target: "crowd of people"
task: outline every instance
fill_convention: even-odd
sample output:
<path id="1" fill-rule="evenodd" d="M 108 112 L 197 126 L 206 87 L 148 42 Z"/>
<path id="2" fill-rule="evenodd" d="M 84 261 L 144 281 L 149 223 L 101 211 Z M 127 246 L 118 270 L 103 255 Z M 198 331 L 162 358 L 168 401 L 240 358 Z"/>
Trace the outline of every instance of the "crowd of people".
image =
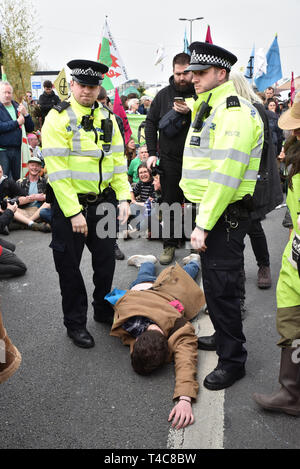
<path id="1" fill-rule="evenodd" d="M 177 402 L 168 417 L 178 429 L 193 423 L 192 403 L 196 399 L 199 386 L 196 379 L 197 349 L 217 351 L 219 365 L 205 377 L 203 385 L 211 391 L 229 387 L 244 376 L 247 354 L 242 324 L 245 296 L 244 237 L 249 235 L 258 266 L 257 282 L 258 288 L 267 289 L 272 285 L 268 244 L 261 222 L 268 213 L 283 202 L 283 193 L 288 192 L 290 240 L 286 248 L 278 288 L 278 329 L 282 338 L 281 392 L 272 397 L 257 394 L 254 398 L 261 407 L 300 416 L 300 365 L 292 362 L 293 341 L 300 338 L 299 309 L 299 247 L 300 243 L 299 190 L 299 132 L 300 124 L 299 101 L 282 101 L 271 87 L 257 94 L 242 75 L 230 70 L 238 59 L 232 53 L 212 44 L 196 42 L 190 45 L 191 55 L 180 53 L 173 58 L 173 74 L 168 85 L 153 98 L 138 95 L 120 96 L 126 114 L 145 114 L 145 138 L 138 142 L 132 137 L 126 143 L 121 118 L 113 114 L 112 104 L 101 84 L 108 67 L 100 63 L 80 59 L 69 62 L 72 77 L 70 98 L 61 103 L 50 81 L 44 82 L 44 91 L 37 104 L 29 91 L 20 105 L 13 100 L 13 89 L 8 82 L 0 82 L 0 231 L 6 237 L 14 228 L 52 233 L 53 258 L 60 282 L 64 323 L 68 335 L 78 347 L 89 348 L 94 347 L 94 339 L 87 330 L 87 295 L 80 269 L 81 256 L 85 245 L 92 252 L 94 321 L 112 324 L 111 335 L 119 337 L 130 349 L 133 369 L 141 374 L 147 374 L 173 357 L 175 361 L 176 383 L 173 399 Z M 170 265 L 156 279 L 155 268 L 156 258 L 150 254 L 129 257 L 128 264 L 139 268 L 137 280 L 126 290 L 111 290 L 116 260 L 126 259 L 115 237 L 98 237 L 96 227 L 105 215 L 99 215 L 97 207 L 105 203 L 112 204 L 116 220 L 116 232 L 125 239 L 145 238 L 144 252 L 151 252 L 151 238 L 162 239 L 162 253 L 158 260 L 163 265 L 172 264 L 176 256 L 176 248 L 190 240 L 190 253 L 183 261 L 184 267 Z M 0 277 L 24 275 L 27 268 L 14 252 L 15 245 L 0 239 Z M 205 305 L 215 330 L 213 336 L 197 337 L 190 321 Z M 193 221 L 189 235 L 183 230 L 177 236 L 176 210 L 169 210 L 167 220 L 161 204 L 179 206 L 183 226 L 187 215 L 186 209 L 191 208 Z M 30 150 L 26 176 L 21 178 L 21 150 L 26 133 Z M 18 352 L 11 343 L 7 350 L 20 363 Z M 195 281 L 201 268 L 204 293 Z M 0 378 L 8 378 L 7 368 L 0 363 Z M 153 237 L 153 218 L 160 227 Z M 4 330 L 0 316 L 0 337 Z"/>

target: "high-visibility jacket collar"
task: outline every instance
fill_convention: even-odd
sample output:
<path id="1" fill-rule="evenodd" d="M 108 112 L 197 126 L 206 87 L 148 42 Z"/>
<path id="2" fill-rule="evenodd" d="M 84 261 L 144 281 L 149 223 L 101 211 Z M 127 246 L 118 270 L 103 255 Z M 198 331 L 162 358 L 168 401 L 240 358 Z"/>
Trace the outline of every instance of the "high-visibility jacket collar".
<path id="1" fill-rule="evenodd" d="M 208 98 L 210 93 L 212 94 L 208 104 L 213 108 L 214 108 L 223 101 L 224 101 L 224 96 L 237 95 L 237 93 L 231 80 L 228 81 L 216 87 L 211 90 L 198 94 L 198 98 L 196 102 L 195 103 L 194 109 L 198 110 L 200 105 L 204 101 L 206 102 Z"/>

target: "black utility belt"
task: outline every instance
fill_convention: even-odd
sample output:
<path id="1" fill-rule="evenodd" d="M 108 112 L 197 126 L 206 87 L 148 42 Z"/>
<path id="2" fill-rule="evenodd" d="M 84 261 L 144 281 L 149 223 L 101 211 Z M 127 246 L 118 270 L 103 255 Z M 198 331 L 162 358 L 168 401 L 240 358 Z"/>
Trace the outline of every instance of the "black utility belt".
<path id="1" fill-rule="evenodd" d="M 242 201 L 237 201 L 233 203 L 228 205 L 224 213 L 224 215 L 226 215 L 231 218 L 242 219 L 247 219 L 251 216 L 249 211 L 244 205 Z"/>
<path id="2" fill-rule="evenodd" d="M 92 193 L 82 194 L 78 194 L 78 199 L 80 204 L 84 206 L 89 205 L 95 205 L 100 203 L 102 198 L 102 194 L 98 194 L 94 193 L 90 192 Z"/>
<path id="3" fill-rule="evenodd" d="M 106 201 L 111 197 L 114 192 L 112 188 L 108 187 L 109 188 L 104 189 L 104 191 L 98 194 L 92 192 L 84 194 L 77 194 L 78 196 L 79 203 L 85 207 L 89 205 L 98 205 Z"/>

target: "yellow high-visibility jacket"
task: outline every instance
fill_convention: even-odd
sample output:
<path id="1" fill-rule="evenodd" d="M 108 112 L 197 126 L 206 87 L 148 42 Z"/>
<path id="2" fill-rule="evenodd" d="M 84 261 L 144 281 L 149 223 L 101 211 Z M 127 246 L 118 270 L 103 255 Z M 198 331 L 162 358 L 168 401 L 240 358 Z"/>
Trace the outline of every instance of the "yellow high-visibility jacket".
<path id="1" fill-rule="evenodd" d="M 124 154 L 124 147 L 123 140 L 114 115 L 110 116 L 113 121 L 113 135 L 110 148 L 103 147 L 104 141 L 100 139 L 103 132 L 101 128 L 101 121 L 109 116 L 108 110 L 100 104 L 94 111 L 94 125 L 99 139 L 96 145 L 94 131 L 85 131 L 81 124 L 83 116 L 91 114 L 91 109 L 80 105 L 72 95 L 69 101 L 71 105 L 60 113 L 54 109 L 49 112 L 42 129 L 42 152 L 46 165 L 50 183 L 60 207 L 66 217 L 71 217 L 79 213 L 82 209 L 77 194 L 93 193 L 98 194 L 104 190 L 110 184 L 114 190 L 118 200 L 130 200 L 130 196 L 127 173 L 127 164 Z"/>
<path id="2" fill-rule="evenodd" d="M 204 122 L 202 129 L 198 133 L 191 125 L 186 141 L 183 157 L 182 177 L 180 184 L 185 196 L 189 201 L 200 204 L 196 220 L 197 227 L 210 231 L 214 226 L 228 205 L 241 199 L 247 194 L 253 194 L 257 178 L 263 144 L 264 133 L 263 124 L 258 112 L 248 101 L 237 95 L 233 83 L 229 81 L 211 90 L 199 95 L 194 107 L 192 123 L 202 102 L 207 101 L 208 95 L 212 93 L 209 103 L 212 108 L 209 116 Z"/>

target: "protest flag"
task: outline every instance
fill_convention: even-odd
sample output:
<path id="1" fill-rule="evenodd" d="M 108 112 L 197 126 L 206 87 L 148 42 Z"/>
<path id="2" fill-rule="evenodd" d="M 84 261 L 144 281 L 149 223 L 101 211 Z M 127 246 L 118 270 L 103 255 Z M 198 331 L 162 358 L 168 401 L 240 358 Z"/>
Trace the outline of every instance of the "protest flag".
<path id="1" fill-rule="evenodd" d="M 7 81 L 7 76 L 4 70 L 4 68 L 1 64 L 1 80 L 3 81 Z"/>
<path id="2" fill-rule="evenodd" d="M 107 90 L 111 90 L 116 87 L 122 84 L 128 80 L 127 72 L 120 55 L 115 42 L 113 38 L 108 25 L 107 20 L 105 22 L 103 30 L 102 41 L 99 46 L 99 48 L 97 60 L 102 63 L 109 67 L 109 70 L 105 76 L 102 86 Z"/>
<path id="3" fill-rule="evenodd" d="M 63 68 L 53 83 L 56 90 L 61 101 L 65 100 L 69 95 L 69 90 L 67 81 L 66 76 L 65 69 Z"/>
<path id="4" fill-rule="evenodd" d="M 253 47 L 248 63 L 244 77 L 251 83 L 252 83 L 254 75 L 254 63 L 255 51 L 255 47 L 253 44 Z"/>
<path id="5" fill-rule="evenodd" d="M 137 144 L 144 143 L 139 141 L 139 129 L 141 125 L 146 119 L 146 115 L 132 114 L 127 114 L 128 121 L 131 129 L 132 131 L 132 137 L 135 141 L 136 145 Z"/>
<path id="6" fill-rule="evenodd" d="M 212 38 L 211 35 L 210 26 L 208 25 L 206 36 L 205 42 L 208 43 L 213 44 Z"/>
<path id="7" fill-rule="evenodd" d="M 291 84 L 291 97 L 290 95 L 291 100 L 291 104 L 293 104 L 295 95 L 295 85 L 294 78 L 294 74 L 292 71 Z"/>
<path id="8" fill-rule="evenodd" d="M 271 86 L 276 82 L 282 78 L 282 73 L 280 55 L 277 34 L 276 34 L 275 38 L 268 51 L 266 55 L 267 67 L 266 72 L 259 77 L 255 79 L 255 84 L 259 92 L 260 91 L 264 91 L 267 87 Z"/>
<path id="9" fill-rule="evenodd" d="M 184 39 L 184 52 L 187 54 L 191 55 L 189 48 L 189 44 L 187 38 L 186 30 L 185 28 Z"/>
<path id="10" fill-rule="evenodd" d="M 127 116 L 121 101 L 117 88 L 115 90 L 115 94 L 113 110 L 114 114 L 115 114 L 121 118 L 123 122 L 125 140 L 125 144 L 127 144 L 130 139 L 132 132 L 128 121 Z"/>

